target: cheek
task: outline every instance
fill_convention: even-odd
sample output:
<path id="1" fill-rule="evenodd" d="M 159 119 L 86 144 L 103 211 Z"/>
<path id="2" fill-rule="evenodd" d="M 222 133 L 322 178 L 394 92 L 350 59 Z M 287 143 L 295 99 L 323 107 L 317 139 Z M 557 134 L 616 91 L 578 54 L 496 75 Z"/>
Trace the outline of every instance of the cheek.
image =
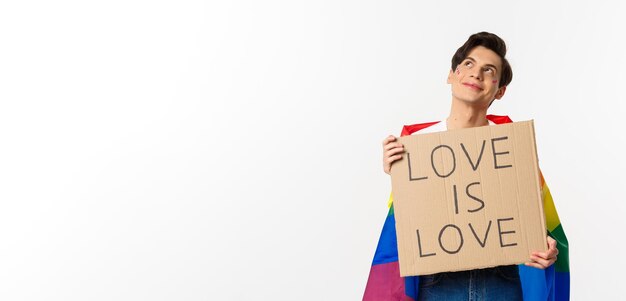
<path id="1" fill-rule="evenodd" d="M 497 80 L 492 80 L 492 83 L 495 84 L 499 81 Z"/>

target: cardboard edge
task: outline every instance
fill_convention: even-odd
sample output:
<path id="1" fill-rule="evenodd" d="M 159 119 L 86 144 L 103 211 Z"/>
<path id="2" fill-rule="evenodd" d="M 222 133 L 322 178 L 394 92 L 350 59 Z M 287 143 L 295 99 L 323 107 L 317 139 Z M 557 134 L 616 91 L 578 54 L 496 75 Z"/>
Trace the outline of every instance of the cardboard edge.
<path id="1" fill-rule="evenodd" d="M 546 220 L 545 216 L 543 200 L 541 190 L 542 190 L 541 181 L 541 173 L 539 167 L 539 163 L 536 139 L 535 133 L 534 118 L 528 121 L 530 125 L 530 134 L 532 138 L 533 142 L 535 146 L 534 160 L 535 163 L 533 167 L 537 176 L 536 180 L 538 189 L 536 191 L 540 203 L 538 204 L 539 208 L 541 224 L 543 229 L 545 230 L 543 234 L 544 251 L 548 251 L 547 232 Z"/>

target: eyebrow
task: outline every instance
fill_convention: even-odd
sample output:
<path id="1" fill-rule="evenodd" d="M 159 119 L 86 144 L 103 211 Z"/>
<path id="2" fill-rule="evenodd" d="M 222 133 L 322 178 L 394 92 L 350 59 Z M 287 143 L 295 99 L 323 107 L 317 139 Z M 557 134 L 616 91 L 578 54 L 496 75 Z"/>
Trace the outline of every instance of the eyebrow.
<path id="1" fill-rule="evenodd" d="M 486 66 L 494 68 L 497 72 L 498 70 L 498 69 L 495 65 L 491 64 L 486 64 Z M 471 57 L 468 56 L 466 59 L 467 60 L 471 60 L 472 62 L 476 63 L 476 60 Z"/>

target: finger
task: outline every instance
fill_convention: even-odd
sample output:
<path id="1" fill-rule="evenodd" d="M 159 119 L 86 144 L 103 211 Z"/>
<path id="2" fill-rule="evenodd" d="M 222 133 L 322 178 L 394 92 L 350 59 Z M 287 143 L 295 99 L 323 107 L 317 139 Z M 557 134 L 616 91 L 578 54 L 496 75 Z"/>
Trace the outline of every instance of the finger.
<path id="1" fill-rule="evenodd" d="M 396 137 L 392 135 L 389 136 L 383 140 L 382 145 L 383 143 L 383 146 L 387 144 L 392 141 L 395 141 L 396 139 Z"/>
<path id="2" fill-rule="evenodd" d="M 385 151 L 384 157 L 390 157 L 390 156 L 404 152 L 404 149 L 402 148 L 394 148 L 390 150 L 389 149 L 386 153 Z"/>
<path id="3" fill-rule="evenodd" d="M 549 236 L 548 235 L 547 240 L 549 249 L 556 249 L 557 242 L 556 241 L 556 240 Z"/>
<path id="4" fill-rule="evenodd" d="M 557 248 L 552 248 L 544 252 L 536 251 L 531 253 L 531 255 L 533 255 L 546 259 L 548 259 L 556 257 L 558 255 L 559 251 Z"/>
<path id="5" fill-rule="evenodd" d="M 539 256 L 531 255 L 530 259 L 535 262 L 540 263 L 538 264 L 544 265 L 548 263 L 549 259 L 540 257 Z"/>
<path id="6" fill-rule="evenodd" d="M 402 158 L 402 155 L 396 155 L 385 159 L 384 162 L 384 169 L 385 173 L 390 174 L 391 168 L 391 166 L 393 162 Z"/>
<path id="7" fill-rule="evenodd" d="M 540 258 L 548 260 L 550 257 L 554 257 L 552 256 L 550 254 L 550 252 L 532 252 L 531 256 L 536 256 Z"/>
<path id="8" fill-rule="evenodd" d="M 530 255 L 536 256 L 543 259 L 548 260 L 555 259 L 558 254 L 558 250 L 554 249 L 556 250 L 550 250 L 547 252 L 534 252 Z"/>
<path id="9" fill-rule="evenodd" d="M 532 262 L 526 262 L 525 265 L 527 266 L 534 267 L 540 269 L 545 269 L 544 267 L 536 263 Z"/>
<path id="10" fill-rule="evenodd" d="M 539 264 L 545 268 L 551 265 L 550 260 L 548 260 L 535 256 L 531 256 L 531 260 Z"/>
<path id="11" fill-rule="evenodd" d="M 391 156 L 387 158 L 386 162 L 390 164 L 397 160 L 401 159 L 402 157 L 402 155 L 393 155 L 395 156 Z"/>
<path id="12" fill-rule="evenodd" d="M 388 144 L 383 147 L 383 148 L 385 151 L 389 150 L 393 148 L 397 148 L 398 147 L 403 148 L 403 145 L 397 142 L 392 142 Z"/>
<path id="13" fill-rule="evenodd" d="M 559 249 L 554 248 L 552 249 L 550 249 L 546 252 L 547 258 L 553 258 L 557 256 L 559 251 L 557 250 Z"/>
<path id="14" fill-rule="evenodd" d="M 557 258 L 557 254 L 552 252 L 544 253 L 542 253 L 540 254 L 535 252 L 531 254 L 531 257 L 532 258 L 533 258 L 532 256 L 537 256 L 537 257 L 547 261 L 550 262 L 547 266 L 551 265 L 552 263 L 556 262 Z M 537 255 L 542 255 L 540 256 Z"/>

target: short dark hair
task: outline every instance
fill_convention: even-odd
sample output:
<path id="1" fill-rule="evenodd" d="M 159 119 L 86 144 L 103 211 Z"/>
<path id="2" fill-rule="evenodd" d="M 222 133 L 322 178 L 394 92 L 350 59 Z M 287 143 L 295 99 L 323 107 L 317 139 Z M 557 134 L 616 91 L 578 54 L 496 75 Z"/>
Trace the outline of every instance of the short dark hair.
<path id="1" fill-rule="evenodd" d="M 507 50 L 505 42 L 498 36 L 492 33 L 486 32 L 481 32 L 471 35 L 465 43 L 459 48 L 457 50 L 453 56 L 451 62 L 451 70 L 455 70 L 458 65 L 465 59 L 471 50 L 478 46 L 482 46 L 495 52 L 501 58 L 502 64 L 502 68 L 498 87 L 507 86 L 512 80 L 512 69 L 507 59 L 505 58 Z"/>

